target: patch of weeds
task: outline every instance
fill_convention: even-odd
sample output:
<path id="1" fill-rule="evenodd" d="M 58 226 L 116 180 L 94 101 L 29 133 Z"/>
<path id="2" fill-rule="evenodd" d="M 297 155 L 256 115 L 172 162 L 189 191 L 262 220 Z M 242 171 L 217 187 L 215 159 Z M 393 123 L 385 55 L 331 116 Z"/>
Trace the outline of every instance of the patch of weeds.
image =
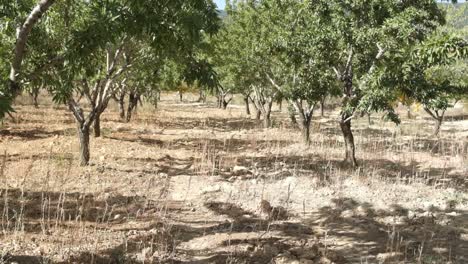
<path id="1" fill-rule="evenodd" d="M 110 136 L 112 133 L 112 129 L 108 128 L 101 128 L 101 135 L 104 136 Z"/>
<path id="2" fill-rule="evenodd" d="M 443 263 L 447 263 L 447 259 L 446 258 L 442 256 L 426 255 L 425 256 L 421 256 L 420 260 L 418 262 L 422 264 L 428 264 Z"/>
<path id="3" fill-rule="evenodd" d="M 0 248 L 0 264 L 6 264 L 10 262 L 8 261 L 10 258 L 8 251 L 5 250 Z"/>
<path id="4" fill-rule="evenodd" d="M 57 167 L 62 168 L 68 168 L 72 162 L 73 160 L 73 155 L 69 153 L 58 153 L 51 156 L 52 161 L 56 164 Z"/>

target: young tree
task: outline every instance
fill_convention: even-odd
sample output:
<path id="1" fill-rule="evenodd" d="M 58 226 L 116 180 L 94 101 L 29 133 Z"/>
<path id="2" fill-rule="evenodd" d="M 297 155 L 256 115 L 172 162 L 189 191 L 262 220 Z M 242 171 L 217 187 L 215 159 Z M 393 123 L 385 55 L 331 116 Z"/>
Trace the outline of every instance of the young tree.
<path id="1" fill-rule="evenodd" d="M 422 104 L 425 110 L 435 121 L 433 135 L 438 136 L 447 108 L 453 103 L 461 99 L 464 95 L 468 94 L 468 68 L 467 64 L 468 60 L 468 41 L 449 33 L 437 32 L 428 39 L 420 44 L 410 51 L 408 58 L 411 58 L 402 66 L 405 69 L 402 84 L 402 88 L 405 95 Z"/>
<path id="2" fill-rule="evenodd" d="M 324 34 L 316 37 L 330 38 L 329 44 L 333 46 L 334 52 L 330 55 L 334 56 L 331 65 L 341 83 L 342 89 L 342 106 L 339 123 L 343 134 L 345 145 L 345 160 L 354 166 L 358 164 L 356 159 L 354 138 L 351 123 L 357 112 L 364 110 L 365 112 L 386 110 L 392 120 L 397 120 L 390 103 L 393 96 L 392 90 L 385 90 L 380 87 L 368 84 L 376 72 L 380 67 L 386 67 L 387 63 L 393 61 L 401 49 L 413 45 L 423 39 L 441 23 L 443 23 L 443 13 L 438 7 L 436 2 L 431 0 L 397 1 L 372 0 L 368 1 L 345 0 L 322 1 L 310 1 L 309 8 L 319 19 L 318 26 Z"/>
<path id="3" fill-rule="evenodd" d="M 270 67 L 266 74 L 269 81 L 289 102 L 300 117 L 300 127 L 303 135 L 303 139 L 306 144 L 310 144 L 310 127 L 314 111 L 324 96 L 335 94 L 337 85 L 334 74 L 329 65 L 331 59 L 328 55 L 334 51 L 328 49 L 333 46 L 329 38 L 320 37 L 324 29 L 319 27 L 320 20 L 307 8 L 308 2 L 288 1 L 266 1 L 267 7 L 265 11 L 265 18 L 261 21 L 267 21 L 267 26 L 271 24 L 269 43 L 270 47 L 268 49 L 273 60 L 271 64 L 275 67 Z"/>
<path id="4" fill-rule="evenodd" d="M 252 3 L 239 3 L 235 4 L 227 4 L 227 11 L 228 15 L 223 21 L 223 26 L 218 34 L 212 40 L 214 51 L 211 57 L 211 63 L 215 66 L 215 70 L 218 74 L 221 89 L 217 92 L 222 106 L 223 101 L 228 102 L 225 98 L 229 93 L 242 93 L 247 107 L 250 98 L 257 110 L 257 119 L 259 119 L 261 114 L 261 109 L 267 112 L 261 100 L 265 98 L 265 94 L 256 97 L 253 87 L 259 85 L 259 58 L 256 53 L 256 46 L 260 43 L 260 39 L 253 40 L 253 36 L 257 34 L 255 26 L 256 18 L 254 18 L 256 12 L 255 7 Z M 257 91 L 264 90 L 264 88 L 258 88 Z M 247 112 L 250 113 L 250 107 Z M 267 119 L 266 123 L 270 123 Z"/>

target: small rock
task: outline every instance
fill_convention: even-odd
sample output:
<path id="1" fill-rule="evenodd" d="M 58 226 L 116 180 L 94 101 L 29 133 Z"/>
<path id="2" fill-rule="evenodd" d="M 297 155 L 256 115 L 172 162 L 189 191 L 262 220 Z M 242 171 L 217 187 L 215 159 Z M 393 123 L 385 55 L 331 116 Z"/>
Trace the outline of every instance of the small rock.
<path id="1" fill-rule="evenodd" d="M 163 178 L 167 178 L 168 176 L 168 174 L 166 173 L 161 173 L 163 172 L 159 173 L 158 172 L 158 176 L 162 177 Z"/>
<path id="2" fill-rule="evenodd" d="M 331 264 L 333 263 L 329 258 L 325 257 L 320 257 L 320 259 L 318 261 L 319 264 Z"/>
<path id="3" fill-rule="evenodd" d="M 390 263 L 396 261 L 397 261 L 402 258 L 403 254 L 399 252 L 390 252 L 388 253 L 381 253 L 376 256 L 378 257 L 376 257 L 380 264 L 381 263 Z"/>
<path id="4" fill-rule="evenodd" d="M 114 217 L 114 220 L 117 220 L 121 218 L 121 215 L 120 214 L 116 214 Z"/>
<path id="5" fill-rule="evenodd" d="M 237 175 L 250 173 L 249 169 L 247 167 L 241 166 L 234 166 L 232 170 L 233 174 Z"/>
<path id="6" fill-rule="evenodd" d="M 264 255 L 273 257 L 272 256 L 278 255 L 279 251 L 277 247 L 274 246 L 269 244 L 265 244 L 264 246 L 260 248 L 260 249 L 263 254 Z"/>
<path id="7" fill-rule="evenodd" d="M 273 259 L 273 263 L 278 264 L 298 264 L 299 262 L 296 258 L 292 256 L 288 253 L 282 253 Z"/>
<path id="8" fill-rule="evenodd" d="M 208 193 L 219 192 L 221 191 L 221 187 L 218 185 L 214 185 L 216 186 L 209 186 L 203 189 L 201 193 L 204 194 Z"/>
<path id="9" fill-rule="evenodd" d="M 345 210 L 341 212 L 340 216 L 343 218 L 351 218 L 355 215 L 354 214 L 353 210 Z"/>
<path id="10" fill-rule="evenodd" d="M 137 260 L 142 262 L 144 263 L 147 259 L 148 258 L 152 256 L 151 252 L 151 248 L 149 247 L 144 248 L 138 255 L 137 253 Z"/>
<path id="11" fill-rule="evenodd" d="M 290 250 L 291 253 L 301 259 L 313 259 L 317 257 L 319 253 L 319 249 L 318 249 L 317 245 L 313 245 L 312 247 L 306 248 L 297 247 Z"/>
<path id="12" fill-rule="evenodd" d="M 456 216 L 459 214 L 457 212 L 453 211 L 449 213 L 446 213 L 447 216 Z"/>

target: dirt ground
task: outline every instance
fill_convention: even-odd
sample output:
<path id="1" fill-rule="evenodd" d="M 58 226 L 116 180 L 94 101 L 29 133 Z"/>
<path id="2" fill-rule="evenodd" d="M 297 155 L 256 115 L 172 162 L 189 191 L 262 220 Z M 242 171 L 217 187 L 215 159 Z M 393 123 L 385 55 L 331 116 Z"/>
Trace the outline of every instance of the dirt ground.
<path id="1" fill-rule="evenodd" d="M 91 138 L 91 167 L 78 167 L 78 139 L 73 118 L 64 107 L 44 104 L 38 109 L 26 104 L 16 106 L 16 121 L 6 120 L 0 129 L 0 263 L 468 263 L 468 157 L 464 149 L 468 135 L 467 110 L 452 110 L 443 126 L 440 139 L 431 138 L 432 121 L 421 113 L 411 120 L 405 117 L 400 127 L 382 120 L 379 114 L 372 115 L 372 124 L 368 124 L 366 117 L 353 122 L 361 168 L 354 169 L 343 164 L 343 141 L 336 121 L 338 112 L 327 108 L 324 117 L 316 116 L 313 125 L 312 144 L 307 147 L 301 142 L 300 132 L 289 124 L 285 110 L 273 112 L 274 128 L 263 129 L 260 122 L 245 115 L 243 105 L 234 105 L 225 110 L 187 100 L 183 103 L 177 102 L 175 95 L 165 95 L 158 110 L 145 106 L 139 109 L 132 123 L 121 122 L 114 104 L 102 117 L 102 138 Z"/>

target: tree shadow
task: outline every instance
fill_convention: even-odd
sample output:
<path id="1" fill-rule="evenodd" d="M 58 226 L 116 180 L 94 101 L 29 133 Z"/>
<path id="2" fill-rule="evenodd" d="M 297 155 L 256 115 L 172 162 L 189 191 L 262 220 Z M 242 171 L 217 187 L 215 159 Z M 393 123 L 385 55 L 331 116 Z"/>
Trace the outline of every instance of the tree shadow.
<path id="1" fill-rule="evenodd" d="M 183 175 L 190 176 L 199 174 L 194 167 L 195 162 L 197 161 L 195 158 L 191 157 L 185 159 L 183 158 L 179 158 L 168 155 L 166 155 L 158 159 L 154 158 L 122 157 L 116 157 L 115 159 L 119 161 L 124 159 L 123 167 L 118 167 L 106 165 L 102 166 L 104 170 L 111 170 L 118 171 L 126 173 L 139 172 L 152 174 L 156 174 L 163 173 L 169 176 L 176 176 Z M 134 165 L 130 167 L 128 166 L 129 162 Z M 146 168 L 150 165 L 150 169 Z M 137 163 L 140 166 L 136 166 Z"/>
<path id="2" fill-rule="evenodd" d="M 164 142 L 161 140 L 148 137 L 137 136 L 133 137 L 127 137 L 129 136 L 121 137 L 109 136 L 105 136 L 105 138 L 118 141 L 122 141 L 127 142 L 136 143 L 149 146 L 153 146 L 162 147 L 164 146 Z"/>
<path id="3" fill-rule="evenodd" d="M 137 118 L 138 122 L 145 123 L 151 123 L 157 127 L 163 127 L 169 129 L 178 129 L 182 130 L 195 129 L 197 128 L 202 129 L 210 129 L 214 130 L 218 132 L 228 132 L 242 130 L 247 130 L 256 129 L 261 127 L 261 125 L 258 121 L 246 118 L 232 118 L 228 119 L 224 118 L 209 117 L 196 119 L 197 118 L 179 117 L 176 119 L 168 120 L 164 120 L 149 118 Z"/>
<path id="4" fill-rule="evenodd" d="M 27 140 L 29 141 L 43 139 L 52 137 L 57 136 L 69 134 L 73 129 L 73 133 L 75 133 L 77 129 L 69 128 L 71 129 L 54 130 L 50 131 L 46 130 L 43 128 L 33 128 L 35 129 L 21 130 L 13 130 L 15 131 L 7 130 L 0 130 L 0 135 L 9 137 L 14 138 L 18 138 L 22 140 Z"/>
<path id="5" fill-rule="evenodd" d="M 127 196 L 112 194 L 101 197 L 97 197 L 92 194 L 79 193 L 39 192 L 35 192 L 23 191 L 19 189 L 0 189 L 0 194 L 4 202 L 0 203 L 0 211 L 3 212 L 2 223 L 2 227 L 10 227 L 12 230 L 18 227 L 16 224 L 22 225 L 25 232 L 37 234 L 48 230 L 57 226 L 65 226 L 69 223 L 86 222 L 104 226 L 117 225 L 129 219 L 138 219 L 142 221 L 146 218 L 158 214 L 161 210 L 170 211 L 179 209 L 170 207 L 165 207 L 160 202 L 148 199 L 142 196 Z"/>
<path id="6" fill-rule="evenodd" d="M 467 231 L 464 227 L 468 224 L 468 211 L 445 211 L 438 208 L 432 208 L 428 211 L 412 211 L 397 205 L 392 205 L 390 210 L 376 210 L 369 203 L 361 203 L 351 198 L 334 198 L 332 206 L 322 207 L 318 212 L 305 222 L 312 226 L 318 226 L 326 231 L 326 236 L 345 242 L 347 246 L 337 246 L 336 252 L 348 258 L 351 263 L 358 263 L 364 260 L 374 263 L 376 258 L 382 257 L 386 254 L 397 252 L 398 259 L 411 262 L 423 257 L 423 260 L 458 261 L 454 263 L 465 263 L 468 259 L 468 248 Z"/>
<path id="7" fill-rule="evenodd" d="M 404 164 L 384 159 L 368 159 L 359 161 L 366 166 L 363 169 L 364 173 L 370 175 L 375 175 L 385 181 L 402 183 L 406 184 L 417 183 L 422 183 L 430 186 L 441 187 L 450 187 L 458 189 L 462 189 L 465 188 L 466 182 L 466 177 L 461 173 L 452 173 L 452 171 L 457 171 L 456 168 L 447 167 L 443 168 L 432 167 L 427 169 L 421 167 L 423 164 L 412 160 L 409 164 Z"/>
<path id="8" fill-rule="evenodd" d="M 18 263 L 37 264 L 52 263 L 52 261 L 48 258 L 40 256 L 35 256 L 19 255 L 15 255 L 11 256 L 7 255 L 3 260 L 6 263 Z M 1 258 L 0 260 L 0 263 L 4 263 Z"/>

